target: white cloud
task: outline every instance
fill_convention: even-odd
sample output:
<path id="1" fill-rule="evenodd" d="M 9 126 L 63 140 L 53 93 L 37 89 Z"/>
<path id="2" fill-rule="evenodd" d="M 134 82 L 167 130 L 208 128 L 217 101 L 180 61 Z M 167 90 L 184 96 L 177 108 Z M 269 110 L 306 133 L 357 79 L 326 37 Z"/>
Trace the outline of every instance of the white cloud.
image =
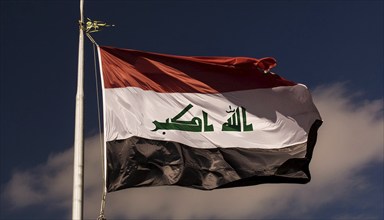
<path id="1" fill-rule="evenodd" d="M 306 215 L 311 211 L 331 202 L 343 201 L 343 196 L 365 189 L 370 183 L 358 175 L 366 165 L 372 162 L 383 163 L 383 100 L 367 101 L 357 104 L 353 104 L 353 94 L 349 95 L 342 84 L 338 84 L 319 88 L 314 91 L 314 100 L 325 122 L 319 131 L 318 140 L 311 165 L 312 181 L 307 185 L 284 184 L 268 184 L 255 186 L 209 191 L 202 191 L 178 187 L 156 187 L 124 190 L 108 194 L 107 199 L 106 215 L 108 219 L 140 218 L 162 219 L 209 218 L 230 219 L 253 218 L 266 218 L 273 217 L 277 213 L 284 213 L 288 216 L 299 217 L 303 214 L 307 218 L 317 218 Z M 53 208 L 63 208 L 67 210 L 70 218 L 72 188 L 72 161 L 73 153 L 72 149 L 59 154 L 52 155 L 45 164 L 38 167 L 22 171 L 16 171 L 2 192 L 2 199 L 8 203 L 16 210 L 33 205 L 47 204 Z M 100 151 L 98 137 L 93 137 L 86 140 L 85 175 L 85 203 L 84 210 L 86 219 L 95 219 L 99 212 L 101 193 L 101 178 Z M 341 213 L 335 218 L 345 218 L 345 214 Z"/>

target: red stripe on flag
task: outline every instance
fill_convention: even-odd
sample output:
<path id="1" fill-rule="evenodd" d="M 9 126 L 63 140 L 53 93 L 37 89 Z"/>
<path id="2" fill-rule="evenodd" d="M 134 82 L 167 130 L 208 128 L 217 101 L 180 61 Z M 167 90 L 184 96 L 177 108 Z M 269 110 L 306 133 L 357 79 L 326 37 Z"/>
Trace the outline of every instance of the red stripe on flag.
<path id="1" fill-rule="evenodd" d="M 267 58 L 259 59 L 243 57 L 198 57 L 178 56 L 146 52 L 133 50 L 108 47 L 100 47 L 100 54 L 105 88 L 113 88 L 136 87 L 146 90 L 152 90 L 156 92 L 167 93 L 206 93 L 210 94 L 253 89 L 296 85 L 296 83 L 287 80 L 275 74 L 266 74 L 262 71 L 268 70 L 276 66 L 276 61 L 272 58 Z"/>

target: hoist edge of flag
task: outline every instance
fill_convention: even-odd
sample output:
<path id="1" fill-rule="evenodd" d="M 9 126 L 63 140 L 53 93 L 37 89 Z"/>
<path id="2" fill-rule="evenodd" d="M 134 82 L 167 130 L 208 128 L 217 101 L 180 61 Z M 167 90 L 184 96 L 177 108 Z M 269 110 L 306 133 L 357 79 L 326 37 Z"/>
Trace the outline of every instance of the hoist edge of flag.
<path id="1" fill-rule="evenodd" d="M 103 188 L 104 192 L 108 192 L 107 185 L 107 151 L 106 134 L 105 129 L 106 131 L 106 100 L 104 79 L 103 68 L 102 63 L 101 50 L 99 45 L 96 45 L 99 64 L 100 75 L 100 79 L 102 96 L 102 105 L 103 113 L 102 111 L 103 117 L 103 137 L 102 156 L 101 154 L 102 161 L 103 181 Z"/>

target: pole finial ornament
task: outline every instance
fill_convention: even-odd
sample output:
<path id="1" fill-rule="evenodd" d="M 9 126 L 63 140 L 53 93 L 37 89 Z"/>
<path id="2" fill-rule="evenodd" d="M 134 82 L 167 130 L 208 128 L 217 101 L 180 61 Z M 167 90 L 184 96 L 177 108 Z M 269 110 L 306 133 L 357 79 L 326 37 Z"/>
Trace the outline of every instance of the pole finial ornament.
<path id="1" fill-rule="evenodd" d="M 85 24 L 81 25 L 83 29 L 86 33 L 92 33 L 101 31 L 103 28 L 108 27 L 112 27 L 116 26 L 112 24 L 112 25 L 105 23 L 107 22 L 99 21 L 93 21 L 89 18 L 87 18 L 87 22 Z"/>

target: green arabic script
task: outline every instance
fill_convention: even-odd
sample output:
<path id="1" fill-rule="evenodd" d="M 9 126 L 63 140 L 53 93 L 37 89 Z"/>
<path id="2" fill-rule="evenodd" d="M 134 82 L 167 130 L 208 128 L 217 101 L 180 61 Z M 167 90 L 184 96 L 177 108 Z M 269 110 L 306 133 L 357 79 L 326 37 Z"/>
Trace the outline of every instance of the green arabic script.
<path id="1" fill-rule="evenodd" d="M 222 131 L 238 131 L 238 132 L 242 131 L 246 132 L 247 131 L 253 131 L 253 125 L 251 124 L 247 124 L 246 109 L 243 107 L 237 107 L 236 110 L 231 110 L 231 106 L 229 111 L 225 111 L 228 113 L 233 113 L 228 119 L 222 126 Z M 241 115 L 240 112 L 240 108 L 241 110 Z"/>
<path id="2" fill-rule="evenodd" d="M 179 119 L 186 113 L 186 112 L 194 106 L 190 103 L 189 105 L 182 110 L 182 111 L 172 118 L 168 118 L 165 122 L 160 122 L 156 120 L 154 121 L 153 122 L 156 127 L 151 131 L 164 130 L 178 130 L 182 131 L 199 132 L 209 132 L 214 130 L 212 124 L 208 126 L 208 114 L 204 111 L 202 111 L 203 115 L 203 121 L 201 118 L 197 117 L 193 117 L 191 121 L 184 121 Z"/>
<path id="3" fill-rule="evenodd" d="M 156 128 L 150 131 L 165 130 L 176 130 L 194 132 L 210 132 L 214 131 L 213 125 L 208 123 L 208 114 L 202 110 L 202 119 L 198 117 L 194 117 L 188 121 L 179 119 L 186 114 L 193 106 L 192 104 L 187 105 L 182 111 L 175 116 L 171 118 L 167 118 L 164 122 L 160 122 L 156 120 L 152 122 Z M 222 123 L 222 131 L 231 131 L 244 132 L 253 131 L 253 124 L 247 124 L 246 108 L 242 107 L 238 107 L 235 109 L 233 111 L 229 105 L 230 110 L 225 112 L 229 113 L 233 113 L 231 115 L 223 125 Z"/>

